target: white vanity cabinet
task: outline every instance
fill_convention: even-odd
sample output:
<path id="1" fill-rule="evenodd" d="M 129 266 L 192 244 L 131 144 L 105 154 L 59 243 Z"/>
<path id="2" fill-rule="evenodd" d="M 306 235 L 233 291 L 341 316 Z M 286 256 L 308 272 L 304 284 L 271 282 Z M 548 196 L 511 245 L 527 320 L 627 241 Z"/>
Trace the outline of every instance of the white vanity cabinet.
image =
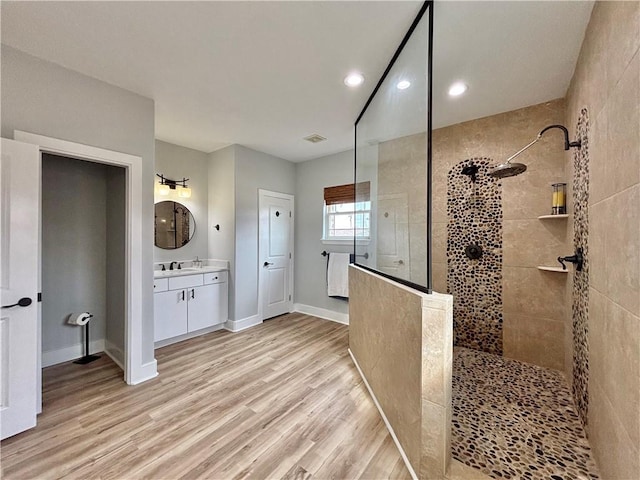
<path id="1" fill-rule="evenodd" d="M 227 271 L 187 274 L 166 278 L 154 278 L 154 338 L 155 342 L 161 341 L 225 323 L 228 316 L 228 284 Z"/>
<path id="2" fill-rule="evenodd" d="M 188 329 L 187 320 L 187 311 L 186 292 L 185 289 L 154 293 L 154 340 L 158 341 L 177 336 L 187 333 Z"/>

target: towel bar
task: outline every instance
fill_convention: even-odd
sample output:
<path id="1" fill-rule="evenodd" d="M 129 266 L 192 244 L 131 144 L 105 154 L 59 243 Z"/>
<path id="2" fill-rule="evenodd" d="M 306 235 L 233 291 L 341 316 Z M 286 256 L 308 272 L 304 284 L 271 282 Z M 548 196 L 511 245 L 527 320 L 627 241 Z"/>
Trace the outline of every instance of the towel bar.
<path id="1" fill-rule="evenodd" d="M 354 256 L 359 257 L 364 257 L 362 258 L 368 259 L 369 257 L 368 251 L 363 254 L 358 254 Z M 326 250 L 321 253 L 321 255 L 325 257 L 328 256 L 330 252 L 327 252 Z"/>

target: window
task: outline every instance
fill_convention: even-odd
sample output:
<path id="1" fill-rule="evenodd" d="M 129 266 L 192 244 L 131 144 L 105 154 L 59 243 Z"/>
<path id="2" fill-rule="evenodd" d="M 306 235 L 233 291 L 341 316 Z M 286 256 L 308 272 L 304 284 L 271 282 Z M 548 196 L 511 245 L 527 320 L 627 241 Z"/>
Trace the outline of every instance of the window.
<path id="1" fill-rule="evenodd" d="M 357 239 L 368 240 L 370 236 L 370 221 L 371 203 L 369 197 L 369 182 L 364 182 L 357 185 L 351 184 L 324 188 L 324 240 L 353 240 L 354 234 Z"/>

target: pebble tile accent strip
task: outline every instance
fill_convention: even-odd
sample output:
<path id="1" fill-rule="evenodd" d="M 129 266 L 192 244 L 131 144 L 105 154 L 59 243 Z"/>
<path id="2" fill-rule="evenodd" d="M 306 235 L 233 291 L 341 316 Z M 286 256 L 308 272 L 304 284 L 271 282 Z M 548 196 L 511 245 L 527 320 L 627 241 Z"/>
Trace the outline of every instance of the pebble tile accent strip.
<path id="1" fill-rule="evenodd" d="M 589 144 L 588 140 L 589 122 L 587 109 L 582 109 L 577 125 L 576 136 L 581 142 L 581 148 L 573 150 L 573 172 L 574 236 L 574 246 L 583 248 L 584 263 L 581 273 L 574 270 L 573 277 L 572 310 L 573 340 L 573 375 L 572 388 L 573 398 L 583 424 L 587 427 L 588 403 L 589 356 L 588 339 L 589 273 L 588 227 L 589 175 Z"/>
<path id="2" fill-rule="evenodd" d="M 501 355 L 503 350 L 502 335 L 503 318 L 502 307 L 502 223 L 501 182 L 488 175 L 492 159 L 483 157 L 467 159 L 457 164 L 448 172 L 447 185 L 447 293 L 454 295 L 454 345 L 465 347 Z M 484 250 L 480 259 L 469 259 L 464 250 L 471 244 L 477 244 Z M 468 175 L 462 174 L 462 169 L 471 164 L 478 167 L 475 183 Z"/>
<path id="3" fill-rule="evenodd" d="M 454 350 L 453 375 L 452 454 L 454 458 L 494 478 L 505 479 L 548 479 L 559 480 L 598 479 L 599 475 L 579 417 L 574 408 L 570 390 L 562 375 L 557 371 L 457 346 Z"/>

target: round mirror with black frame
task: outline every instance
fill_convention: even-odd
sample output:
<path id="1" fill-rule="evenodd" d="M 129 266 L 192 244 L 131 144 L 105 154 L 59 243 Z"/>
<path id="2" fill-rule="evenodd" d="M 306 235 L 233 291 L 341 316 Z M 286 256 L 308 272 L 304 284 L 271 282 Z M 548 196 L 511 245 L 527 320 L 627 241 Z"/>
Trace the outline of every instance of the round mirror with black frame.
<path id="1" fill-rule="evenodd" d="M 195 232 L 195 220 L 193 215 L 187 207 L 180 203 L 172 201 L 163 201 L 155 204 L 155 215 L 154 230 L 155 246 L 164 249 L 176 249 L 184 246 L 192 239 Z"/>

